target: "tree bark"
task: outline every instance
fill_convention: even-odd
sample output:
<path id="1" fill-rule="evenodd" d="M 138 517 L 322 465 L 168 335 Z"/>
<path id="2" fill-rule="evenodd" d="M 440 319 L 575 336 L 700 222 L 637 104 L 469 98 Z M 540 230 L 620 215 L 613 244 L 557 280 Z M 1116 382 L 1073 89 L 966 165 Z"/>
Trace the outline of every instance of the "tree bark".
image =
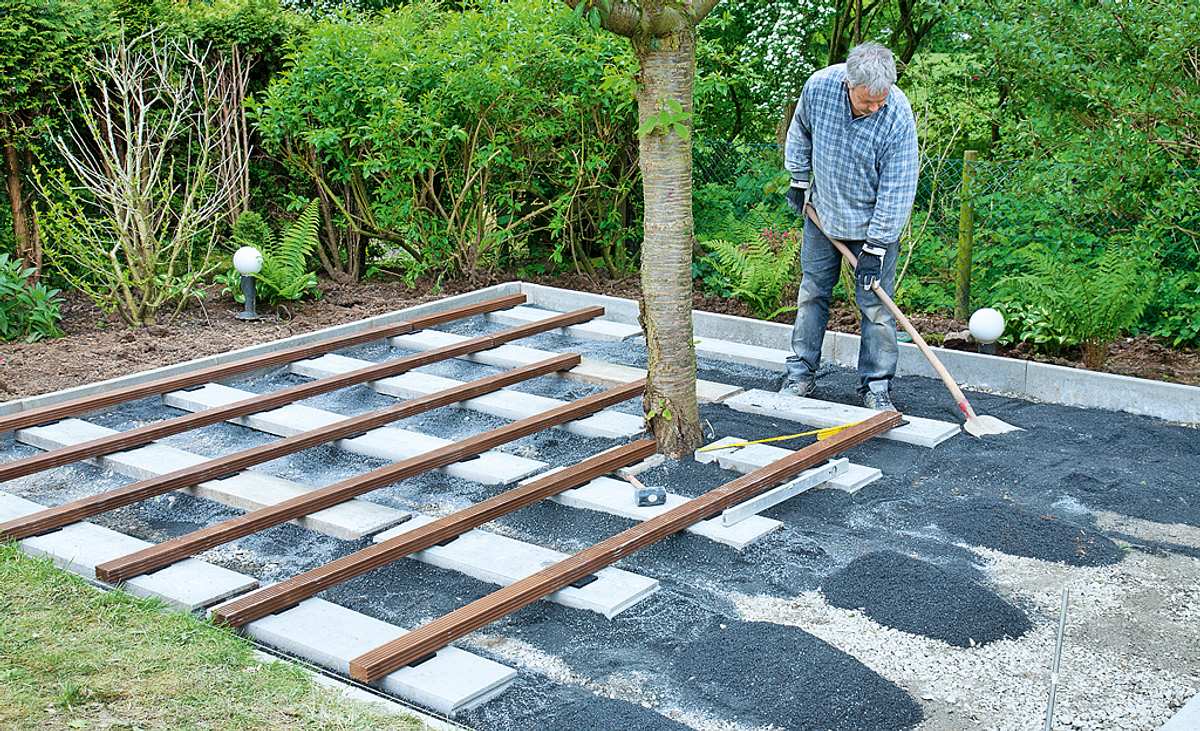
<path id="1" fill-rule="evenodd" d="M 648 381 L 643 405 L 661 452 L 677 459 L 699 447 L 702 437 L 696 395 L 696 364 L 691 314 L 692 294 L 691 262 L 693 238 L 692 199 L 692 155 L 690 138 L 684 138 L 673 131 L 657 129 L 641 136 L 639 148 L 644 197 L 644 237 L 641 273 L 642 290 L 641 323 L 646 334 L 648 357 Z M 688 27 L 652 41 L 638 40 L 633 43 L 641 65 L 637 97 L 640 124 L 659 113 L 662 102 L 674 99 L 687 113 L 691 113 L 695 70 L 695 39 L 693 30 Z"/>
<path id="2" fill-rule="evenodd" d="M 22 170 L 21 157 L 10 138 L 4 142 L 4 153 L 6 164 L 6 186 L 10 202 L 16 247 L 16 255 L 21 258 L 27 267 L 34 269 L 34 280 L 40 275 L 42 260 L 42 249 L 35 213 L 26 196 L 22 180 Z"/>

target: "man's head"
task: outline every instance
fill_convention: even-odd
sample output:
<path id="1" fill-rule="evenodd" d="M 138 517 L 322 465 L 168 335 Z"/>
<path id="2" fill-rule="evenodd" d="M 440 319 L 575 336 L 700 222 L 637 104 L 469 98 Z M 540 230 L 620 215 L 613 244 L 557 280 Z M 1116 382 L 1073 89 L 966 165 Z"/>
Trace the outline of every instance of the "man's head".
<path id="1" fill-rule="evenodd" d="M 893 54 L 885 47 L 876 43 L 868 42 L 855 47 L 849 52 L 846 63 L 846 80 L 852 109 L 855 116 L 863 116 L 878 111 L 884 104 L 897 76 Z"/>

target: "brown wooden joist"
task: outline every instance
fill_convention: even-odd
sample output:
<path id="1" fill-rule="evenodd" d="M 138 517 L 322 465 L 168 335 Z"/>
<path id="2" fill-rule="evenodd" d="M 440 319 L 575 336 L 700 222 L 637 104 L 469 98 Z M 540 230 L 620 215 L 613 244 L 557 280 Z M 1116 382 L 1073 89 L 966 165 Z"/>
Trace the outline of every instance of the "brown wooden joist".
<path id="1" fill-rule="evenodd" d="M 902 415 L 893 411 L 878 414 L 827 439 L 810 445 L 657 516 L 437 619 L 403 636 L 361 655 L 350 662 L 350 677 L 362 682 L 372 682 L 419 659 L 427 657 L 457 639 L 528 605 L 639 550 L 794 477 L 802 471 L 842 452 L 900 424 Z"/>
<path id="2" fill-rule="evenodd" d="M 268 353 L 264 353 L 179 374 L 22 411 L 0 417 L 0 433 L 54 421 L 113 406 L 136 399 L 215 381 L 239 374 L 318 356 L 336 350 L 380 339 L 402 335 L 462 318 L 514 307 L 524 303 L 527 298 L 522 294 L 515 294 L 443 311 Z"/>
<path id="3" fill-rule="evenodd" d="M 461 440 L 453 444 L 406 459 L 281 502 L 97 565 L 96 576 L 103 581 L 114 583 L 167 566 L 204 550 L 297 518 L 319 511 L 395 482 L 472 457 L 500 445 L 557 425 L 585 417 L 609 406 L 641 395 L 646 387 L 643 379 L 625 384 Z"/>
<path id="4" fill-rule="evenodd" d="M 149 424 L 145 426 L 1 464 L 0 469 L 0 482 L 81 460 L 130 449 L 164 437 L 246 415 L 286 405 L 296 401 L 343 388 L 400 374 L 428 364 L 496 347 L 508 342 L 569 325 L 581 323 L 604 314 L 604 307 L 592 306 L 419 353 L 370 365 L 351 371 L 311 381 L 288 388 L 254 396 L 229 404 Z"/>
<path id="5" fill-rule="evenodd" d="M 248 594 L 213 610 L 212 617 L 217 623 L 238 627 L 265 616 L 282 611 L 333 586 L 463 534 L 486 523 L 536 502 L 581 485 L 595 478 L 650 456 L 655 452 L 655 441 L 644 439 L 603 452 L 588 459 L 492 497 L 412 530 L 281 582 Z"/>
<path id="6" fill-rule="evenodd" d="M 576 366 L 580 361 L 579 354 L 564 354 L 523 367 L 489 376 L 353 417 L 322 427 L 210 460 L 172 472 L 132 483 L 103 493 L 89 496 L 0 524 L 0 540 L 17 540 L 38 535 L 116 508 L 209 480 L 217 479 L 265 462 L 325 443 L 379 427 L 391 422 L 482 395 L 528 379 Z"/>

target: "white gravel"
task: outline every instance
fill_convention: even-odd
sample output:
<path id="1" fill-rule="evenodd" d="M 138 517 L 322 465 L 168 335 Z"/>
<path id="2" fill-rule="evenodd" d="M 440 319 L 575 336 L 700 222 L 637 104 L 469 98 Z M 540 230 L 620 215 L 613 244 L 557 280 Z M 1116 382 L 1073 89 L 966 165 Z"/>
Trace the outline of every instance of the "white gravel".
<path id="1" fill-rule="evenodd" d="M 879 674 L 905 688 L 921 702 L 927 718 L 918 728 L 929 730 L 975 728 L 998 729 L 1039 729 L 1043 727 L 1061 587 L 1070 586 L 1071 598 L 1056 705 L 1054 729 L 1156 729 L 1200 689 L 1200 561 L 1180 556 L 1151 556 L 1135 551 L 1118 564 L 1102 567 L 1074 567 L 1008 555 L 971 546 L 999 592 L 1029 612 L 1035 627 L 1021 639 L 997 641 L 978 648 L 962 648 L 881 626 L 858 611 L 831 607 L 818 592 L 807 592 L 791 599 L 730 594 L 743 619 L 795 625 L 853 656 Z"/>

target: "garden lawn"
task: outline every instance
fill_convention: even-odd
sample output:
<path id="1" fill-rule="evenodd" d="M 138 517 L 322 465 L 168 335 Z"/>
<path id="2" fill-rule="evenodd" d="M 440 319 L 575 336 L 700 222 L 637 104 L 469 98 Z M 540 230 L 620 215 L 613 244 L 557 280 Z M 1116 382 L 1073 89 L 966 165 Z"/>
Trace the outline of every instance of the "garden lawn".
<path id="1" fill-rule="evenodd" d="M 425 726 L 415 719 L 382 714 L 365 703 L 347 700 L 333 690 L 316 685 L 304 670 L 284 662 L 261 663 L 253 653 L 253 646 L 240 637 L 187 614 L 166 610 L 156 601 L 136 598 L 120 591 L 102 592 L 45 561 L 24 556 L 13 544 L 0 545 L 0 729 L 141 728 L 204 729 L 315 728 L 326 729 L 421 729 Z"/>

